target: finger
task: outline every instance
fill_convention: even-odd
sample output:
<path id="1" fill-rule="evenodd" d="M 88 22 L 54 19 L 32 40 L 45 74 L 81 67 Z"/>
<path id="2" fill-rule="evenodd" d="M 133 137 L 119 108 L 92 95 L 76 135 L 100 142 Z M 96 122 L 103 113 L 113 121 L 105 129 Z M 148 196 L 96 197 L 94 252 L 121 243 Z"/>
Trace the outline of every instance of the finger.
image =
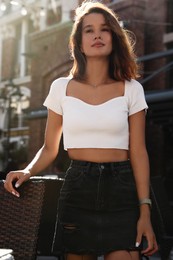
<path id="1" fill-rule="evenodd" d="M 158 251 L 158 248 L 154 248 L 151 250 L 146 252 L 142 251 L 141 253 L 146 256 L 151 256 Z"/>
<path id="2" fill-rule="evenodd" d="M 15 184 L 16 189 L 17 188 L 23 184 L 23 182 L 27 181 L 30 177 L 30 173 L 26 173 L 22 175 Z"/>
<path id="3" fill-rule="evenodd" d="M 19 197 L 20 197 L 20 195 L 16 190 L 12 190 L 12 192 L 11 192 L 14 196 Z"/>
<path id="4" fill-rule="evenodd" d="M 158 245 L 155 239 L 153 246 L 153 249 L 151 253 L 153 254 L 157 252 L 159 248 L 158 249 Z"/>
<path id="5" fill-rule="evenodd" d="M 138 247 L 140 246 L 142 239 L 142 234 L 140 233 L 139 232 L 136 238 L 136 241 L 135 246 Z"/>
<path id="6" fill-rule="evenodd" d="M 158 245 L 155 238 L 153 238 L 150 242 L 148 239 L 148 247 L 146 249 L 141 252 L 143 254 L 147 256 L 151 256 L 152 255 L 156 252 L 158 251 Z"/>
<path id="7" fill-rule="evenodd" d="M 18 178 L 15 174 L 9 173 L 8 173 L 6 177 L 6 180 L 4 182 L 4 187 L 8 192 L 12 192 L 14 190 L 13 183 L 17 178 L 18 180 Z"/>
<path id="8" fill-rule="evenodd" d="M 7 184 L 6 180 L 5 182 L 4 180 L 4 188 L 13 195 L 17 197 L 20 197 L 20 194 L 16 191 L 11 183 Z"/>
<path id="9" fill-rule="evenodd" d="M 4 188 L 9 192 L 13 194 L 14 196 L 19 197 L 20 195 L 14 187 L 13 185 L 14 181 L 19 179 L 20 177 L 20 175 L 19 174 L 14 172 L 9 172 L 11 173 L 8 173 L 4 184 Z"/>
<path id="10" fill-rule="evenodd" d="M 149 246 L 140 252 L 145 255 L 151 254 L 150 253 L 153 249 L 153 244 L 152 246 Z"/>
<path id="11" fill-rule="evenodd" d="M 150 256 L 157 252 L 158 250 L 158 245 L 156 241 L 156 239 L 153 244 L 153 249 L 146 255 Z"/>

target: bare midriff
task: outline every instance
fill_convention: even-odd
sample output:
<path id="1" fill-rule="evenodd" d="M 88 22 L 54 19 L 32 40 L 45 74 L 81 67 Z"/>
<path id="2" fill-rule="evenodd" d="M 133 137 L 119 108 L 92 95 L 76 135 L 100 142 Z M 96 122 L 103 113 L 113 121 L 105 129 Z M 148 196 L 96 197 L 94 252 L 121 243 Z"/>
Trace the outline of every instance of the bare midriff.
<path id="1" fill-rule="evenodd" d="M 70 159 L 74 160 L 87 161 L 100 163 L 107 162 L 115 162 L 124 161 L 128 160 L 129 156 L 128 155 L 128 150 L 117 149 L 113 149 L 89 148 L 78 148 L 74 149 L 68 149 L 68 154 L 70 158 Z"/>

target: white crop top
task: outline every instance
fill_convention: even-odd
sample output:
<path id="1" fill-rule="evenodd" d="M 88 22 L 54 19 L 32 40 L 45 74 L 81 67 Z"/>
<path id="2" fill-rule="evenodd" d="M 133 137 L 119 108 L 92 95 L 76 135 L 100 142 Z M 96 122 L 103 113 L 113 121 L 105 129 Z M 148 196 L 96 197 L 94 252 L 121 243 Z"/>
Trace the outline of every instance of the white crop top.
<path id="1" fill-rule="evenodd" d="M 66 93 L 67 85 L 71 78 L 69 77 L 63 77 L 55 80 L 52 84 L 48 95 L 44 103 L 44 106 L 58 114 L 63 116 L 63 133 L 64 149 L 67 150 L 71 148 L 114 148 L 129 150 L 129 135 L 128 116 L 140 111 L 148 108 L 145 99 L 143 88 L 137 80 L 125 81 L 125 91 L 124 96 L 115 97 L 99 105 L 92 105 L 72 96 L 67 96 Z"/>

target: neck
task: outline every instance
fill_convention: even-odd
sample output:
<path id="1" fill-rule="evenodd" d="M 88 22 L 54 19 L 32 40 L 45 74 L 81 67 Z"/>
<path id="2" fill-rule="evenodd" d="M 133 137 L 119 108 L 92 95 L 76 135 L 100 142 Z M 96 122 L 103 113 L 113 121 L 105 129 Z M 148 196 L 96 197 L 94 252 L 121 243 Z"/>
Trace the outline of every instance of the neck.
<path id="1" fill-rule="evenodd" d="M 87 83 L 92 86 L 95 87 L 96 87 L 103 84 L 109 83 L 110 79 L 108 68 L 109 65 L 107 61 L 103 60 L 92 60 L 88 59 L 87 62 L 86 72 L 86 76 L 85 78 Z"/>

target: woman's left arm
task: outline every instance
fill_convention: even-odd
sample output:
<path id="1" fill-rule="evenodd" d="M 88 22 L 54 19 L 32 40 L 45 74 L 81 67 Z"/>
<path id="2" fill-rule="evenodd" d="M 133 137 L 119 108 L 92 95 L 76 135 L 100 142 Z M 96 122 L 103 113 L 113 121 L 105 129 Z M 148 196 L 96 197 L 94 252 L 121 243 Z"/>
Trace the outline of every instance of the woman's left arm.
<path id="1" fill-rule="evenodd" d="M 129 116 L 129 143 L 130 145 L 129 150 L 129 154 L 132 167 L 136 184 L 137 192 L 139 200 L 149 198 L 150 194 L 149 190 L 150 174 L 148 154 L 146 149 L 145 138 L 145 112 L 144 110 Z M 150 219 L 150 208 L 148 204 L 141 204 L 140 207 L 140 216 L 138 221 L 137 230 L 137 237 L 136 239 L 137 245 L 141 243 L 143 235 L 147 240 L 147 248 L 142 251 L 142 253 L 148 256 L 153 254 L 158 250 L 158 246 L 156 240 L 152 227 Z"/>

